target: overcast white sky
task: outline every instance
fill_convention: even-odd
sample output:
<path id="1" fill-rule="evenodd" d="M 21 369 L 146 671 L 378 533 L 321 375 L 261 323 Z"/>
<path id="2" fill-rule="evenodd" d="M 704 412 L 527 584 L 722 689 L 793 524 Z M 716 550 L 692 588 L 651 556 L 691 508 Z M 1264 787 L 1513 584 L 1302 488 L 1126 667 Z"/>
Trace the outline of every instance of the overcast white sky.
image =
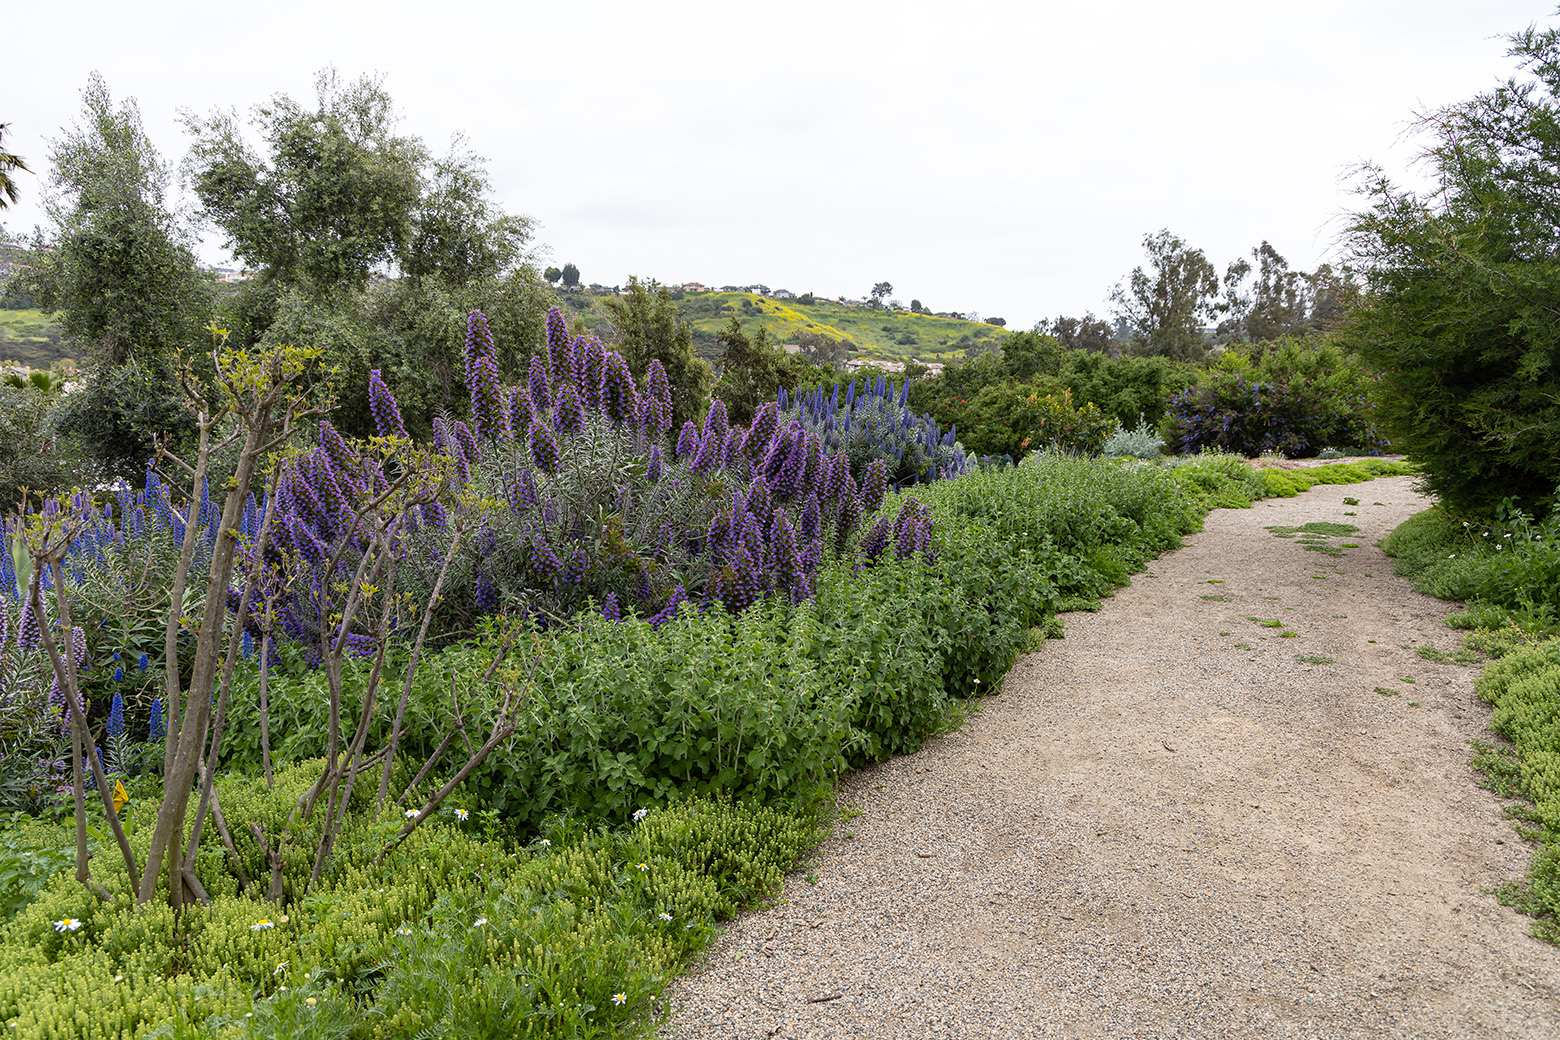
<path id="1" fill-rule="evenodd" d="M 400 127 L 441 153 L 458 131 L 486 158 L 500 203 L 540 221 L 539 239 L 553 263 L 576 262 L 586 281 L 617 284 L 633 273 L 667 282 L 752 283 L 859 298 L 881 279 L 931 307 L 1006 317 L 1013 328 L 1058 315 L 1108 311 L 1108 291 L 1142 261 L 1142 236 L 1168 227 L 1222 268 L 1266 238 L 1297 268 L 1336 258 L 1339 215 L 1358 205 L 1346 173 L 1366 160 L 1405 174 L 1417 146 L 1405 134 L 1414 112 L 1467 98 L 1511 74 L 1504 34 L 1553 19 L 1553 2 L 1502 0 L 1196 0 L 792 2 L 677 0 L 340 4 L 332 0 L 231 3 L 33 2 L 10 4 L 0 25 L 7 65 L 0 120 L 11 124 L 4 144 L 44 175 L 49 140 L 78 119 L 81 89 L 96 68 L 117 99 L 136 98 L 148 133 L 174 164 L 188 149 L 177 110 L 247 109 L 278 92 L 310 103 L 316 71 L 333 64 L 346 79 L 378 72 L 402 113 Z M 3 215 L 7 231 L 20 235 L 40 221 L 40 178 L 20 177 L 24 200 Z M 215 237 L 205 259 L 226 260 Z"/>

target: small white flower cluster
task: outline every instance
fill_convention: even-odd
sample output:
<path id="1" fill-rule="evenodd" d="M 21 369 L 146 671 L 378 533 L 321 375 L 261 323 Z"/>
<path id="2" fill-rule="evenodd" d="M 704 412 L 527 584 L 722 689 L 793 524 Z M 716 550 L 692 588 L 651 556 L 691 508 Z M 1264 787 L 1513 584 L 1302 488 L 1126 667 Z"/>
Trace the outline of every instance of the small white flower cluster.
<path id="1" fill-rule="evenodd" d="M 634 822 L 641 822 L 648 814 L 647 808 L 641 807 L 632 814 L 632 818 Z"/>
<path id="2" fill-rule="evenodd" d="M 81 927 L 83 922 L 79 920 L 71 918 L 67 918 L 53 922 L 54 931 L 62 933 L 67 931 L 72 932 L 77 930 Z"/>

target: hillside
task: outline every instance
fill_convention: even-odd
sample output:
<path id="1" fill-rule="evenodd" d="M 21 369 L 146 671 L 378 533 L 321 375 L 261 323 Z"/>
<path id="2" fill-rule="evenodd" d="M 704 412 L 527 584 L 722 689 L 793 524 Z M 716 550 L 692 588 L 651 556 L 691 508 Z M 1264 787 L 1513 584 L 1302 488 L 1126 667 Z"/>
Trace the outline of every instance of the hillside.
<path id="1" fill-rule="evenodd" d="M 54 320 L 53 316 L 38 310 L 0 310 L 0 364 L 18 364 L 34 369 L 48 369 L 58 362 L 72 358 L 72 348 L 63 343 L 61 330 Z"/>
<path id="2" fill-rule="evenodd" d="M 778 299 L 745 292 L 685 293 L 676 289 L 671 293 L 681 315 L 693 328 L 695 347 L 700 356 L 715 358 L 721 351 L 714 339 L 732 316 L 737 317 L 750 337 L 763 327 L 774 344 L 794 343 L 803 332 L 852 341 L 858 358 L 892 360 L 914 358 L 923 362 L 945 361 L 981 352 L 999 344 L 1009 331 L 994 325 L 892 309 L 862 307 L 821 300 L 806 304 L 794 299 Z M 562 305 L 592 329 L 603 329 L 610 324 L 605 305 L 611 294 L 583 292 L 560 293 Z"/>

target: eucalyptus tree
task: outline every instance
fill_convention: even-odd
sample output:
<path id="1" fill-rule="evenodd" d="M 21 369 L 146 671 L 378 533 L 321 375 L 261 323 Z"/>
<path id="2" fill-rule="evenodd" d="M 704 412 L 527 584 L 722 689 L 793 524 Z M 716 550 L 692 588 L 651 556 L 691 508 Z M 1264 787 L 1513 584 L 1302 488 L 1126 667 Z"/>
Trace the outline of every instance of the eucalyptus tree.
<path id="1" fill-rule="evenodd" d="M 1217 272 L 1201 250 L 1195 249 L 1166 229 L 1144 237 L 1143 245 L 1149 259 L 1149 269 L 1134 267 L 1125 284 L 1116 286 L 1110 297 L 1116 306 L 1115 315 L 1124 322 L 1140 352 L 1183 360 L 1200 360 L 1206 353 L 1205 324 L 1214 317 L 1219 283 Z"/>

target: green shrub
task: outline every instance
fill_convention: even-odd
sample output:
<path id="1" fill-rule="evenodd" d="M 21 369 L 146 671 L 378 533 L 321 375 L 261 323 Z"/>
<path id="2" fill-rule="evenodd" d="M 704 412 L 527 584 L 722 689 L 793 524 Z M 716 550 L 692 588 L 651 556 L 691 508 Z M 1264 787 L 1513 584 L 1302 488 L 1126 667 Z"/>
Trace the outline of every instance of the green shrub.
<path id="1" fill-rule="evenodd" d="M 1036 451 L 1060 451 L 1072 454 L 1099 455 L 1116 424 L 1091 402 L 1075 405 L 1070 390 L 1063 389 L 1059 394 L 1048 394 L 1042 397 L 1035 393 L 1030 394 L 1016 412 L 1015 422 L 1025 437 L 1019 446 Z"/>
<path id="2" fill-rule="evenodd" d="M 477 825 L 451 819 L 426 823 L 383 865 L 344 865 L 310 898 L 283 908 L 245 896 L 215 893 L 210 907 L 189 906 L 177 917 L 163 904 L 136 907 L 124 893 L 102 905 L 66 871 L 55 878 L 37 901 L 0 932 L 0 1017 L 20 1036 L 117 1038 L 176 1028 L 258 1037 L 324 1036 L 376 1040 L 426 1032 L 457 1036 L 639 1035 L 654 1018 L 653 1002 L 676 969 L 711 938 L 713 924 L 772 892 L 783 874 L 816 842 L 820 834 L 811 818 L 721 801 L 690 800 L 643 814 L 643 821 L 608 834 L 556 818 L 530 849 L 512 849 L 470 833 Z"/>
<path id="3" fill-rule="evenodd" d="M 1163 440 L 1157 431 L 1144 416 L 1140 416 L 1138 426 L 1131 429 L 1119 425 L 1103 445 L 1102 452 L 1106 458 L 1135 458 L 1145 460 L 1154 460 L 1163 456 L 1165 446 Z"/>
<path id="4" fill-rule="evenodd" d="M 1525 889 L 1516 894 L 1515 903 L 1537 919 L 1534 932 L 1552 942 L 1560 942 L 1560 639 L 1520 648 L 1489 664 L 1476 683 L 1477 693 L 1495 707 L 1490 729 L 1511 741 L 1513 762 L 1506 774 L 1518 793 L 1534 804 L 1524 816 L 1537 827 L 1533 834 L 1541 842 L 1531 865 Z"/>
<path id="5" fill-rule="evenodd" d="M 1185 454 L 1214 448 L 1251 457 L 1277 451 L 1290 458 L 1313 457 L 1325 447 L 1356 446 L 1364 452 L 1378 452 L 1387 445 L 1370 424 L 1369 393 L 1374 382 L 1361 363 L 1324 339 L 1288 339 L 1272 345 L 1255 357 L 1233 349 L 1226 350 L 1194 387 L 1174 395 L 1166 422 L 1167 439 Z"/>

